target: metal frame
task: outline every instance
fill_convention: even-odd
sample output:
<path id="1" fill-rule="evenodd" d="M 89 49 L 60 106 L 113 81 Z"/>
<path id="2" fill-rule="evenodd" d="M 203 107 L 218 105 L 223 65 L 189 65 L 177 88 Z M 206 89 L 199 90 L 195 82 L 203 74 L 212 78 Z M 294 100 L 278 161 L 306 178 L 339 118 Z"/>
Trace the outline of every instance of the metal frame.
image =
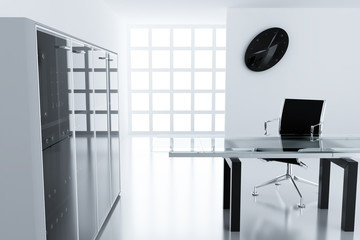
<path id="1" fill-rule="evenodd" d="M 254 186 L 254 190 L 252 193 L 253 196 L 258 196 L 259 194 L 256 190 L 261 187 L 266 186 L 271 184 L 280 185 L 280 182 L 287 180 L 289 180 L 294 186 L 297 192 L 300 197 L 300 201 L 298 205 L 296 205 L 300 208 L 305 208 L 305 204 L 303 202 L 303 197 L 298 187 L 295 182 L 296 181 L 302 182 L 305 183 L 316 186 L 318 186 L 319 185 L 313 182 L 302 178 L 292 174 L 292 165 L 289 163 L 287 163 L 287 167 L 286 174 L 282 175 L 256 186 Z"/>

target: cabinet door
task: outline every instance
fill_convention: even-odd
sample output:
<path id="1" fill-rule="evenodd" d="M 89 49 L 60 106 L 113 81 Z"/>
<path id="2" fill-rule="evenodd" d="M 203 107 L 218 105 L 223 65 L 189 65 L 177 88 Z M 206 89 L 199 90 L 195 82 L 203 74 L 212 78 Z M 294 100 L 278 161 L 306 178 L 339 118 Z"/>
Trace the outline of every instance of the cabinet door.
<path id="1" fill-rule="evenodd" d="M 109 95 L 110 119 L 110 141 L 111 169 L 111 181 L 112 191 L 111 190 L 112 197 L 111 199 L 113 203 L 119 194 L 120 192 L 120 154 L 119 131 L 119 110 L 118 77 L 118 68 L 117 55 L 109 52 L 109 69 L 108 73 Z"/>
<path id="2" fill-rule="evenodd" d="M 37 31 L 40 97 L 41 119 L 43 146 L 43 164 L 46 231 L 48 240 L 76 240 L 77 238 L 76 189 L 75 163 L 74 152 L 74 142 L 73 135 L 70 130 L 70 119 L 69 96 L 72 93 L 69 90 L 70 69 L 68 65 L 70 58 L 70 45 L 69 40 L 52 35 L 44 32 Z"/>
<path id="3" fill-rule="evenodd" d="M 93 86 L 92 49 L 80 42 L 72 41 L 73 70 L 73 80 L 75 129 L 76 151 L 77 175 L 78 216 L 79 236 L 79 240 L 93 240 L 97 232 L 97 206 L 96 155 L 95 141 L 94 120 L 93 91 Z"/>
<path id="4" fill-rule="evenodd" d="M 97 177 L 98 199 L 98 218 L 99 226 L 101 227 L 105 219 L 111 208 L 111 185 L 110 181 L 111 177 L 111 171 L 109 145 L 110 144 L 109 137 L 109 119 L 108 96 L 107 71 L 107 56 L 105 51 L 96 48 L 93 53 L 94 67 L 94 96 L 95 118 L 94 122 L 95 128 L 96 143 L 97 163 Z"/>

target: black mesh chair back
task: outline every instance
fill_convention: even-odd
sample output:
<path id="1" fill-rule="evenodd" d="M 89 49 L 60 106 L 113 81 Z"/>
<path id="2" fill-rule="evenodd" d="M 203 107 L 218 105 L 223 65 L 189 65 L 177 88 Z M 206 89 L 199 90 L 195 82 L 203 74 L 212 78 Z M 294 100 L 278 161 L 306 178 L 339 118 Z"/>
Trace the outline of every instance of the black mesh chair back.
<path id="1" fill-rule="evenodd" d="M 279 132 L 281 136 L 310 136 L 310 132 L 311 126 L 319 124 L 322 120 L 322 115 L 324 103 L 324 100 L 293 99 L 285 99 L 282 115 L 280 121 L 280 127 Z M 319 126 L 314 128 L 313 136 L 319 136 L 321 133 L 321 126 Z"/>

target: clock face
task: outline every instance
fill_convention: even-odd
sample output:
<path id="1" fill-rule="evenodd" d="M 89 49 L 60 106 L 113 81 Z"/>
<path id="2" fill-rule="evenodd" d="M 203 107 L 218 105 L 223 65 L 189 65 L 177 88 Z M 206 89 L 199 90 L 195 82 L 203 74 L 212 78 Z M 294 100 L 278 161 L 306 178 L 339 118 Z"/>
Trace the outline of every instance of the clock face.
<path id="1" fill-rule="evenodd" d="M 271 28 L 264 31 L 259 34 L 252 40 L 247 49 L 245 55 L 245 63 L 248 68 L 253 71 L 263 71 L 268 69 L 277 64 L 281 59 L 285 53 L 288 47 L 289 42 L 289 38 L 287 33 L 283 29 L 279 28 Z"/>

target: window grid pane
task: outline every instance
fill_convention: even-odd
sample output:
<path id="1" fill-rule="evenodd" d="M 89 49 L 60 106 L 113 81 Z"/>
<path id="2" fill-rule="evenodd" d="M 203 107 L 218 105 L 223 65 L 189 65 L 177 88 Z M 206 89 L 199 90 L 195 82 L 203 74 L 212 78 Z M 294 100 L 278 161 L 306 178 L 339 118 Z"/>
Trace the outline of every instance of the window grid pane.
<path id="1" fill-rule="evenodd" d="M 224 26 L 165 26 L 147 26 L 130 28 L 129 55 L 129 96 L 130 132 L 135 133 L 139 132 L 143 134 L 161 133 L 180 134 L 224 134 L 225 107 L 224 102 L 225 97 L 226 37 L 226 30 Z"/>

